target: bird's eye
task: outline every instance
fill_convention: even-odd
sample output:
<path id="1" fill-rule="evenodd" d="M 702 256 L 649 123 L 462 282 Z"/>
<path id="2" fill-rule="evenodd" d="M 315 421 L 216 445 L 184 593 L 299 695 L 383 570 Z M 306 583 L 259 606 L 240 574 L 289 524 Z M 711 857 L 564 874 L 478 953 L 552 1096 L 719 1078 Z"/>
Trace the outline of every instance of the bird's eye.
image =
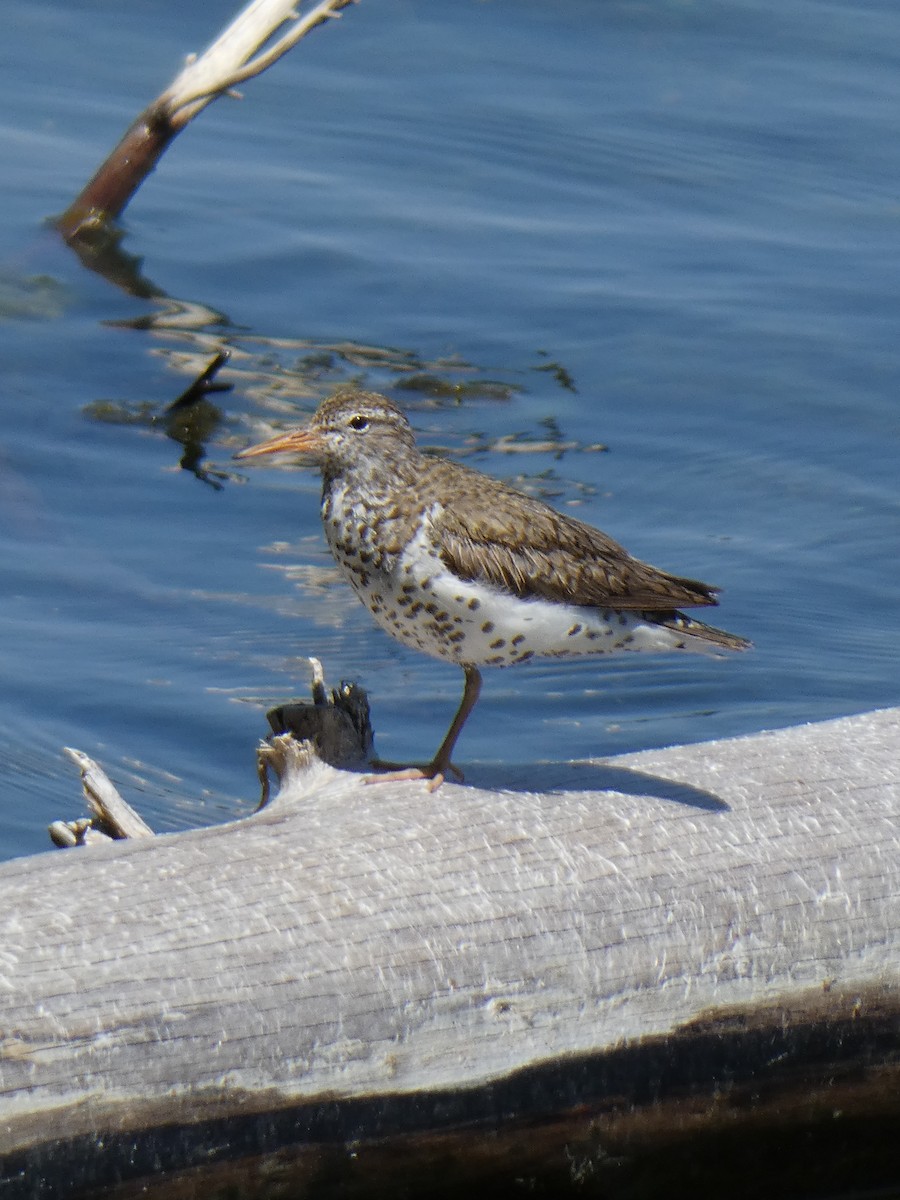
<path id="1" fill-rule="evenodd" d="M 351 418 L 348 423 L 353 430 L 361 432 L 367 429 L 369 425 L 369 421 L 367 417 L 361 414 L 357 414 Z"/>

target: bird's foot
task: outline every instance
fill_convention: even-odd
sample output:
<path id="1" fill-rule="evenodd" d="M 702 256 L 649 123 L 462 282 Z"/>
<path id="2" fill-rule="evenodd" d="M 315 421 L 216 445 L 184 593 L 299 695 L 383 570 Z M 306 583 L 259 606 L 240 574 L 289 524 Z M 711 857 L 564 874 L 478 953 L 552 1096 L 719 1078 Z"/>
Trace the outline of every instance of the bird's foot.
<path id="1" fill-rule="evenodd" d="M 421 779 L 427 780 L 426 790 L 431 793 L 437 790 L 444 781 L 447 771 L 451 772 L 461 783 L 464 779 L 463 772 L 451 763 L 440 763 L 435 761 L 425 766 L 410 765 L 406 766 L 377 759 L 370 763 L 379 773 L 365 778 L 364 783 L 370 784 Z"/>

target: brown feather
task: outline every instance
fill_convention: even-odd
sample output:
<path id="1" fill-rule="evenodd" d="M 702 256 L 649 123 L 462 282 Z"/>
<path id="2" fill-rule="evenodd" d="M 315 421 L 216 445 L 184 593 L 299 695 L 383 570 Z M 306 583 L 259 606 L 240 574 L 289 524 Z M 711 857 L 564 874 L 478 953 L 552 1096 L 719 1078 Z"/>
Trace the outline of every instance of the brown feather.
<path id="1" fill-rule="evenodd" d="M 667 613 L 681 606 L 716 606 L 715 588 L 699 581 L 670 574 L 634 558 L 605 533 L 570 517 L 487 476 L 441 460 L 424 458 L 425 473 L 435 493 L 442 492 L 443 476 L 452 469 L 455 497 L 452 508 L 446 506 L 434 522 L 442 559 L 449 569 L 470 581 L 481 581 L 523 598 L 539 598 L 579 605 Z"/>

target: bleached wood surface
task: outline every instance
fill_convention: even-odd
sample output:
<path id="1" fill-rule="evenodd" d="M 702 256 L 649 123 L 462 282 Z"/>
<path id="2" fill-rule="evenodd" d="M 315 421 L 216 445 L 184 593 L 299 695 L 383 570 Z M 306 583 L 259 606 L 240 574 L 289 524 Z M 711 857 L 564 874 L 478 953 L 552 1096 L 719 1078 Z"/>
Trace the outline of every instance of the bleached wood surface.
<path id="1" fill-rule="evenodd" d="M 240 1157 L 226 1122 L 240 1117 L 243 1154 L 452 1130 L 465 1120 L 494 1127 L 581 1104 L 598 1138 L 573 1158 L 571 1124 L 552 1153 L 566 1156 L 568 1175 L 601 1172 L 627 1115 L 670 1112 L 683 1137 L 686 1101 L 695 1122 L 759 1120 L 768 1100 L 727 1107 L 729 1089 L 787 1088 L 813 1070 L 821 1111 L 900 1116 L 898 1013 L 900 990 L 900 708 L 762 735 L 571 765 L 469 769 L 469 783 L 428 795 L 419 782 L 364 787 L 358 776 L 317 762 L 289 771 L 275 802 L 251 818 L 217 828 L 36 856 L 0 866 L 0 1196 L 77 1195 L 89 1184 L 142 1175 L 140 1147 L 163 1137 L 154 1171 Z M 254 1135 L 244 1129 L 252 1114 L 276 1115 Z M 34 1190 L 39 1176 L 61 1190 Z"/>

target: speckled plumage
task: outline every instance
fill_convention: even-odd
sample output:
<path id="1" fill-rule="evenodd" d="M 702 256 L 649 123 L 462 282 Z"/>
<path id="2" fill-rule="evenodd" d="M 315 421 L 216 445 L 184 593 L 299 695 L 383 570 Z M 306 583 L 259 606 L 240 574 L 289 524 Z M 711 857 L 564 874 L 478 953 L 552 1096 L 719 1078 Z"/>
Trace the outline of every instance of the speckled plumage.
<path id="1" fill-rule="evenodd" d="M 289 432 L 242 453 L 245 458 L 285 450 L 307 453 L 320 464 L 323 480 L 321 511 L 325 534 L 337 564 L 380 625 L 399 640 L 434 657 L 459 664 L 466 671 L 466 691 L 456 718 L 432 763 L 422 772 L 437 786 L 449 766 L 451 750 L 480 690 L 479 666 L 508 666 L 537 656 L 570 657 L 641 651 L 689 650 L 712 652 L 747 648 L 746 640 L 685 616 L 680 607 L 716 605 L 715 588 L 694 580 L 666 573 L 636 559 L 605 534 L 462 464 L 421 453 L 405 415 L 390 400 L 371 392 L 344 391 L 323 402 L 307 428 Z"/>

